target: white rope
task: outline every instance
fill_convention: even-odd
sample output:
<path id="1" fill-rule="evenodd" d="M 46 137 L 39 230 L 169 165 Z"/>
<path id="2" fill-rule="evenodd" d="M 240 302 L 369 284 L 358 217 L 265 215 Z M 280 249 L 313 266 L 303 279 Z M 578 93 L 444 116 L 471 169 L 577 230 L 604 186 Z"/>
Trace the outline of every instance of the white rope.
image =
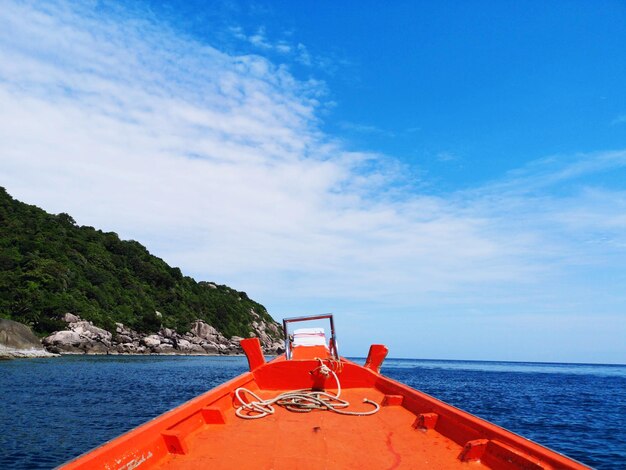
<path id="1" fill-rule="evenodd" d="M 374 406 L 373 410 L 360 412 L 344 410 L 351 405 L 348 401 L 340 399 L 341 385 L 336 373 L 320 359 L 316 358 L 321 364 L 310 373 L 318 372 L 326 377 L 333 375 L 337 385 L 337 391 L 336 395 L 323 391 L 308 389 L 296 390 L 282 393 L 273 398 L 264 400 L 253 392 L 243 387 L 236 389 L 235 396 L 241 404 L 235 411 L 236 416 L 245 419 L 255 419 L 262 418 L 275 413 L 274 405 L 281 406 L 290 411 L 297 412 L 310 412 L 314 410 L 326 410 L 345 415 L 366 416 L 376 413 L 380 408 L 379 404 L 364 397 L 363 402 Z M 247 394 L 255 400 L 249 401 L 245 400 Z"/>

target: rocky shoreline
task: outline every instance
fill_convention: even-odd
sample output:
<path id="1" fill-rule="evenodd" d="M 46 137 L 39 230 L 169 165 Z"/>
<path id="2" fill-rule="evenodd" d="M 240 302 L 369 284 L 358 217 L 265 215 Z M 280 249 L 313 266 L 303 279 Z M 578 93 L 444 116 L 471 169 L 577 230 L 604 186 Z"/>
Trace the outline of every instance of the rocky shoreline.
<path id="1" fill-rule="evenodd" d="M 21 358 L 53 357 L 58 355 L 45 350 L 37 337 L 28 326 L 22 324 L 8 319 L 0 319 L 0 359 Z"/>
<path id="2" fill-rule="evenodd" d="M 235 336 L 228 338 L 212 326 L 201 320 L 195 320 L 188 332 L 181 334 L 169 328 L 161 328 L 157 333 L 143 334 L 131 329 L 120 323 L 116 323 L 116 334 L 100 328 L 72 313 L 66 313 L 62 319 L 67 323 L 67 328 L 47 336 L 37 345 L 32 342 L 23 348 L 11 348 L 10 352 L 0 343 L 0 356 L 9 357 L 48 357 L 69 354 L 114 355 L 238 355 L 243 353 L 239 343 L 242 338 Z M 275 355 L 284 352 L 284 341 L 275 338 L 280 338 L 280 330 L 276 324 L 263 321 L 257 313 L 252 311 L 253 320 L 251 337 L 259 337 L 264 354 Z M 37 351 L 27 352 L 33 348 Z"/>
<path id="3" fill-rule="evenodd" d="M 23 358 L 41 358 L 56 357 L 60 355 L 51 353 L 41 348 L 29 348 L 27 349 L 9 348 L 0 345 L 0 359 Z"/>

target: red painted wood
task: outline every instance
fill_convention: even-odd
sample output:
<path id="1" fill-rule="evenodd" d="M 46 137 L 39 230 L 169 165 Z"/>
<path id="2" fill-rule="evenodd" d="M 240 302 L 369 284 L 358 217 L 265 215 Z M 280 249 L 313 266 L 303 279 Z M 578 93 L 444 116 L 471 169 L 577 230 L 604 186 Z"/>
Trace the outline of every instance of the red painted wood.
<path id="1" fill-rule="evenodd" d="M 257 338 L 249 338 L 240 340 L 240 344 L 245 353 L 248 360 L 249 366 L 249 370 L 253 371 L 259 367 L 266 363 L 262 350 L 259 339 Z"/>
<path id="2" fill-rule="evenodd" d="M 402 406 L 385 406 L 372 416 L 347 416 L 325 411 L 293 413 L 279 407 L 274 414 L 261 419 L 244 420 L 235 416 L 234 390 L 243 386 L 266 400 L 286 391 L 319 385 L 330 391 L 337 390 L 333 379 L 316 372 L 320 362 L 313 360 L 287 360 L 282 356 L 268 363 L 260 363 L 260 345 L 253 340 L 248 342 L 249 362 L 254 370 L 220 386 L 66 464 L 62 469 L 186 469 L 209 468 L 216 470 L 234 468 L 256 470 L 263 468 L 316 470 L 320 468 L 405 468 L 416 469 L 439 468 L 489 468 L 497 470 L 583 469 L 587 467 L 497 426 L 379 374 L 342 358 L 341 364 L 325 361 L 326 366 L 333 367 L 342 384 L 341 397 L 349 401 L 351 410 L 364 411 L 372 408 L 362 400 L 367 398 L 377 403 L 398 401 L 397 396 L 402 397 Z M 416 432 L 413 425 L 420 415 L 427 432 Z M 220 425 L 208 424 L 221 416 L 225 423 Z M 374 358 L 368 363 L 375 368 L 381 364 Z"/>
<path id="3" fill-rule="evenodd" d="M 374 371 L 378 373 L 382 364 L 388 353 L 388 349 L 386 346 L 378 344 L 374 344 L 370 346 L 367 358 L 365 363 L 365 367 Z"/>
<path id="4" fill-rule="evenodd" d="M 381 406 L 402 406 L 404 397 L 401 395 L 385 395 L 385 396 L 381 404 Z"/>
<path id="5" fill-rule="evenodd" d="M 438 418 L 438 414 L 434 413 L 423 413 L 418 415 L 413 425 L 413 428 L 426 430 L 427 429 L 435 429 L 437 422 Z"/>

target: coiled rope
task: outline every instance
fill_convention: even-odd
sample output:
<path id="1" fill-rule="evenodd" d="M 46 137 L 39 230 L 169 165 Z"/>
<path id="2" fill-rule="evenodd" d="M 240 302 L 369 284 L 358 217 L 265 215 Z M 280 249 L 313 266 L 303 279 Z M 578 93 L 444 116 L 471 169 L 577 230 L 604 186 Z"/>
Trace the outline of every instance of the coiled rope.
<path id="1" fill-rule="evenodd" d="M 336 395 L 324 391 L 309 389 L 302 389 L 282 393 L 273 398 L 264 400 L 253 392 L 243 387 L 235 389 L 235 396 L 241 404 L 234 412 L 237 416 L 244 419 L 255 419 L 262 418 L 275 413 L 274 405 L 281 406 L 290 411 L 295 412 L 306 413 L 315 410 L 328 410 L 342 415 L 363 416 L 371 415 L 379 411 L 381 405 L 364 397 L 363 402 L 372 405 L 374 409 L 367 411 L 348 411 L 344 409 L 350 406 L 349 402 L 340 398 L 341 390 L 341 385 L 336 373 L 319 358 L 315 358 L 321 364 L 310 373 L 318 373 L 327 377 L 332 375 L 336 381 L 337 387 Z M 341 368 L 341 362 L 329 362 L 330 366 Z M 254 399 L 246 402 L 246 395 Z"/>

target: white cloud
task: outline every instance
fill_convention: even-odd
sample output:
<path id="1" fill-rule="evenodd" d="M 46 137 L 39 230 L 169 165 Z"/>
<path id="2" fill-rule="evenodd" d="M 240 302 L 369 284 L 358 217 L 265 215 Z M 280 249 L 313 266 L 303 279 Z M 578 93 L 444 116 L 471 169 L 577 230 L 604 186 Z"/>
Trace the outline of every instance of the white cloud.
<path id="1" fill-rule="evenodd" d="M 254 34 L 247 35 L 244 29 L 240 26 L 230 27 L 230 32 L 235 38 L 248 43 L 263 52 L 275 52 L 281 55 L 290 55 L 295 53 L 296 60 L 305 65 L 312 65 L 312 61 L 310 56 L 304 45 L 300 43 L 296 44 L 289 43 L 286 39 L 282 39 L 274 41 L 268 38 L 266 27 L 259 27 Z M 283 33 L 284 35 L 288 36 L 287 34 Z"/>
<path id="2" fill-rule="evenodd" d="M 396 136 L 394 132 L 387 130 L 371 125 L 343 121 L 338 124 L 342 129 L 359 133 L 364 134 L 376 135 L 378 136 L 392 138 Z"/>
<path id="3" fill-rule="evenodd" d="M 404 168 L 388 156 L 347 151 L 345 144 L 319 131 L 317 113 L 324 90 L 323 83 L 298 81 L 284 68 L 256 55 L 232 56 L 201 43 L 179 37 L 162 25 L 124 16 L 123 11 L 103 17 L 84 5 L 6 3 L 0 12 L 0 181 L 13 196 L 55 212 L 69 212 L 81 223 L 113 231 L 146 244 L 156 254 L 196 277 L 229 283 L 267 304 L 278 317 L 295 305 L 313 310 L 340 305 L 344 312 L 387 310 L 397 328 L 412 311 L 477 310 L 513 315 L 520 304 L 529 310 L 540 306 L 560 315 L 565 303 L 578 314 L 591 307 L 611 316 L 623 303 L 623 299 L 594 299 L 603 282 L 584 278 L 591 266 L 621 267 L 626 259 L 625 217 L 626 197 L 623 192 L 595 187 L 578 188 L 561 196 L 552 189 L 595 172 L 624 168 L 625 152 L 610 152 L 539 162 L 486 186 L 461 193 L 430 195 L 414 190 L 419 184 L 402 175 Z M 266 41 L 261 29 L 258 45 Z"/>
<path id="4" fill-rule="evenodd" d="M 438 153 L 437 153 L 436 157 L 435 157 L 437 161 L 447 163 L 447 162 L 451 162 L 459 160 L 459 157 L 455 154 L 451 152 L 447 151 L 443 151 Z"/>
<path id="5" fill-rule="evenodd" d="M 625 124 L 626 122 L 626 114 L 623 114 L 618 116 L 610 123 L 613 125 Z"/>
<path id="6" fill-rule="evenodd" d="M 301 43 L 298 43 L 296 49 L 298 53 L 296 60 L 300 63 L 307 66 L 311 66 L 313 63 L 313 59 L 311 55 L 305 45 Z"/>
<path id="7" fill-rule="evenodd" d="M 270 38 L 266 27 L 262 26 L 256 29 L 255 33 L 247 34 L 244 28 L 240 26 L 231 26 L 228 31 L 235 39 L 251 45 L 255 51 L 265 54 L 270 54 L 275 53 L 280 60 L 290 59 L 299 64 L 308 67 L 313 67 L 319 72 L 326 74 L 335 74 L 339 67 L 349 67 L 351 64 L 344 59 L 336 57 L 325 57 L 314 55 L 310 52 L 306 45 L 300 42 L 293 42 L 293 31 L 281 31 L 281 39 Z"/>

